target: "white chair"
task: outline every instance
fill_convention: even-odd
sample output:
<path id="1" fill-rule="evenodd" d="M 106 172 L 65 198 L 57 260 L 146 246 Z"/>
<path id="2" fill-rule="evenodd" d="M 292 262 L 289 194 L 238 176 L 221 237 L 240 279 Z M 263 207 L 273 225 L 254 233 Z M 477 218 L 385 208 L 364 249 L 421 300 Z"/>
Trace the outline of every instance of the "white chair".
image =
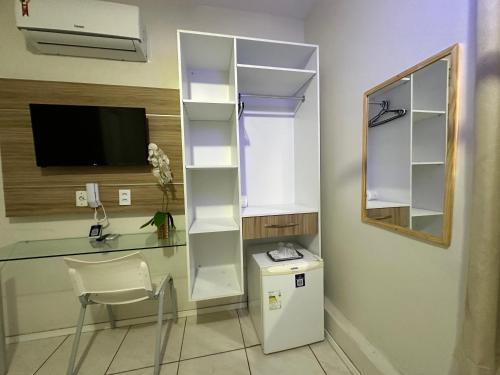
<path id="1" fill-rule="evenodd" d="M 154 375 L 158 375 L 160 368 L 160 357 L 162 346 L 162 328 L 164 297 L 165 287 L 169 285 L 173 312 L 175 317 L 177 309 L 172 277 L 168 275 L 157 284 L 152 283 L 149 267 L 145 259 L 139 252 L 105 261 L 92 262 L 68 258 L 64 259 L 69 269 L 69 273 L 75 291 L 81 304 L 81 308 L 68 367 L 67 375 L 73 375 L 75 362 L 85 316 L 86 308 L 89 304 L 101 304 L 106 305 L 109 314 L 111 326 L 116 327 L 111 307 L 113 305 L 134 303 L 150 299 L 159 299 L 158 307 L 156 345 L 154 360 Z"/>

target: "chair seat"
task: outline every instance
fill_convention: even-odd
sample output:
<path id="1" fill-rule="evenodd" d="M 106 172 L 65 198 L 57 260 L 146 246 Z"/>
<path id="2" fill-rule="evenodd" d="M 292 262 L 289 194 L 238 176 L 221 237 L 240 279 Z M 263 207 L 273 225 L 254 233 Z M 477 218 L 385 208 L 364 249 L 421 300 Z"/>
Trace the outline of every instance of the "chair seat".
<path id="1" fill-rule="evenodd" d="M 143 289 L 138 289 L 134 290 L 129 290 L 117 292 L 101 293 L 95 293 L 88 296 L 89 301 L 96 303 L 110 305 L 128 304 L 143 301 L 151 298 L 151 294 Z"/>

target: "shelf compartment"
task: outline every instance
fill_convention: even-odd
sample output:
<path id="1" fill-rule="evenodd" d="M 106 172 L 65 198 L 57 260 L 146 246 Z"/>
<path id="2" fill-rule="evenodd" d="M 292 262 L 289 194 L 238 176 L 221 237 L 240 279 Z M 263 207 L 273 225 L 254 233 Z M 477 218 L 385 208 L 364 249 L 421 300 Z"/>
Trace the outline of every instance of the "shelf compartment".
<path id="1" fill-rule="evenodd" d="M 238 64 L 238 88 L 241 93 L 266 95 L 287 96 L 293 96 L 311 79 L 317 74 L 312 70 L 304 70 L 250 65 Z"/>
<path id="2" fill-rule="evenodd" d="M 439 60 L 412 74 L 413 86 L 413 108 L 418 109 L 425 109 L 429 111 L 446 111 L 447 107 L 448 75 L 448 64 L 447 60 Z"/>
<path id="3" fill-rule="evenodd" d="M 208 168 L 219 167 L 234 168 L 238 163 L 236 131 L 235 121 L 190 121 L 185 119 L 184 123 L 185 145 L 184 143 L 186 168 Z"/>
<path id="4" fill-rule="evenodd" d="M 409 207 L 410 203 L 397 202 L 378 200 L 368 200 L 366 203 L 366 209 L 390 208 L 405 207 Z"/>
<path id="5" fill-rule="evenodd" d="M 267 41 L 241 38 L 237 38 L 237 60 L 238 64 L 244 64 L 279 67 L 285 68 L 302 69 L 306 68 L 313 55 L 317 49 L 318 46 L 302 44 Z"/>
<path id="6" fill-rule="evenodd" d="M 412 217 L 412 229 L 416 231 L 427 233 L 436 237 L 441 237 L 443 233 L 443 215 L 435 215 L 431 216 L 416 216 Z"/>
<path id="7" fill-rule="evenodd" d="M 382 96 L 387 94 L 391 91 L 397 88 L 410 82 L 412 80 L 408 77 L 404 77 L 383 88 L 379 90 L 374 93 L 374 96 Z"/>
<path id="8" fill-rule="evenodd" d="M 413 122 L 412 151 L 412 158 L 413 164 L 421 164 L 425 163 L 430 164 L 436 164 L 443 163 L 446 157 L 446 135 L 447 131 L 446 126 L 446 116 L 442 115 L 425 117 L 417 123 Z M 427 111 L 425 114 L 429 114 Z"/>
<path id="9" fill-rule="evenodd" d="M 226 297 L 243 294 L 242 285 L 242 277 L 243 273 L 242 264 L 242 257 L 240 237 L 239 231 L 191 234 L 189 236 L 189 272 L 191 291 L 191 299 L 195 301 Z"/>
<path id="10" fill-rule="evenodd" d="M 238 179 L 237 169 L 198 169 L 186 174 L 186 185 L 188 197 L 190 204 L 188 211 L 188 222 L 190 225 L 199 219 L 210 220 L 221 218 L 239 218 Z"/>
<path id="11" fill-rule="evenodd" d="M 316 208 L 308 207 L 300 205 L 292 204 L 284 204 L 282 205 L 272 205 L 250 206 L 242 208 L 242 217 L 268 216 L 278 215 L 295 214 L 313 213 L 317 213 L 320 211 Z"/>
<path id="12" fill-rule="evenodd" d="M 214 164 L 210 165 L 186 165 L 186 169 L 189 170 L 209 170 L 214 169 L 212 170 L 225 169 L 236 169 L 239 167 L 236 165 L 217 165 Z"/>
<path id="13" fill-rule="evenodd" d="M 437 211 L 428 210 L 424 209 L 416 208 L 411 208 L 411 215 L 412 217 L 429 216 L 434 216 L 443 215 L 443 212 Z"/>
<path id="14" fill-rule="evenodd" d="M 235 110 L 235 102 L 207 102 L 188 100 L 183 101 L 187 116 L 189 120 L 196 121 L 229 121 L 233 115 Z"/>
<path id="15" fill-rule="evenodd" d="M 235 265 L 220 265 L 218 266 L 199 267 L 196 272 L 197 272 L 191 298 L 194 301 L 199 301 L 218 298 L 240 295 L 242 294 L 238 279 L 238 273 Z"/>
<path id="16" fill-rule="evenodd" d="M 213 218 L 195 219 L 191 226 L 189 230 L 189 234 L 207 233 L 212 232 L 216 232 L 235 231 L 239 230 L 239 226 L 235 219 L 231 217 L 226 218 Z"/>
<path id="17" fill-rule="evenodd" d="M 444 165 L 444 162 L 442 161 L 426 161 L 422 162 L 412 162 L 412 165 L 416 166 L 421 165 Z"/>
<path id="18" fill-rule="evenodd" d="M 199 101 L 235 101 L 234 66 L 234 39 L 229 37 L 214 36 L 197 33 L 184 32 L 180 32 L 179 36 L 181 45 L 180 49 L 181 57 L 182 91 L 183 95 L 183 99 Z"/>
<path id="19" fill-rule="evenodd" d="M 445 173 L 444 164 L 418 164 L 412 166 L 412 207 L 437 212 L 442 212 L 444 204 L 444 195 Z"/>
<path id="20" fill-rule="evenodd" d="M 412 111 L 413 115 L 413 121 L 414 123 L 423 121 L 436 117 L 442 116 L 446 114 L 446 111 L 442 111 L 422 110 L 414 110 Z"/>

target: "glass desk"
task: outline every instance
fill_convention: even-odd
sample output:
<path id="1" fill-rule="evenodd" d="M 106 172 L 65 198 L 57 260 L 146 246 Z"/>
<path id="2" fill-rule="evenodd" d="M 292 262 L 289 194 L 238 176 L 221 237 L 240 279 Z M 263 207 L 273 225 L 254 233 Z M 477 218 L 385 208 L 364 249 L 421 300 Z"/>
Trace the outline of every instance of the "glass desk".
<path id="1" fill-rule="evenodd" d="M 182 246 L 186 246 L 186 232 L 178 230 L 170 233 L 169 239 L 163 240 L 159 240 L 156 233 L 123 234 L 112 240 L 98 242 L 87 237 L 46 240 L 34 240 L 22 241 L 6 246 L 0 248 L 0 262 L 20 261 L 24 260 L 84 255 L 103 253 L 110 253 L 126 251 L 137 251 Z M 2 298 L 0 292 L 0 375 L 7 375 L 7 366 L 5 334 L 4 327 Z"/>

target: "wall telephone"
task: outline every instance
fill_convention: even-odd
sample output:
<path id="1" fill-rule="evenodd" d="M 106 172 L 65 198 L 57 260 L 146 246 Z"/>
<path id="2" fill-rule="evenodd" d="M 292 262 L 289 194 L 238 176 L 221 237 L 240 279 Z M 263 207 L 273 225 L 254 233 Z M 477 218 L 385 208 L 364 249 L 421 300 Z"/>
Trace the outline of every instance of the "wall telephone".
<path id="1" fill-rule="evenodd" d="M 88 206 L 95 209 L 94 218 L 97 224 L 98 225 L 92 226 L 90 233 L 93 232 L 92 228 L 94 228 L 94 234 L 97 226 L 101 227 L 105 227 L 109 224 L 108 221 L 105 209 L 100 200 L 99 191 L 99 187 L 97 183 L 86 183 L 87 198 Z M 103 212 L 103 217 L 98 219 L 98 208 L 101 207 Z M 100 230 L 98 236 L 100 236 L 101 234 Z M 90 234 L 89 235 L 91 237 L 95 237 Z"/>
<path id="2" fill-rule="evenodd" d="M 101 204 L 99 196 L 99 188 L 97 183 L 87 183 L 86 185 L 87 197 L 88 206 L 92 208 L 97 208 L 101 206 Z"/>

